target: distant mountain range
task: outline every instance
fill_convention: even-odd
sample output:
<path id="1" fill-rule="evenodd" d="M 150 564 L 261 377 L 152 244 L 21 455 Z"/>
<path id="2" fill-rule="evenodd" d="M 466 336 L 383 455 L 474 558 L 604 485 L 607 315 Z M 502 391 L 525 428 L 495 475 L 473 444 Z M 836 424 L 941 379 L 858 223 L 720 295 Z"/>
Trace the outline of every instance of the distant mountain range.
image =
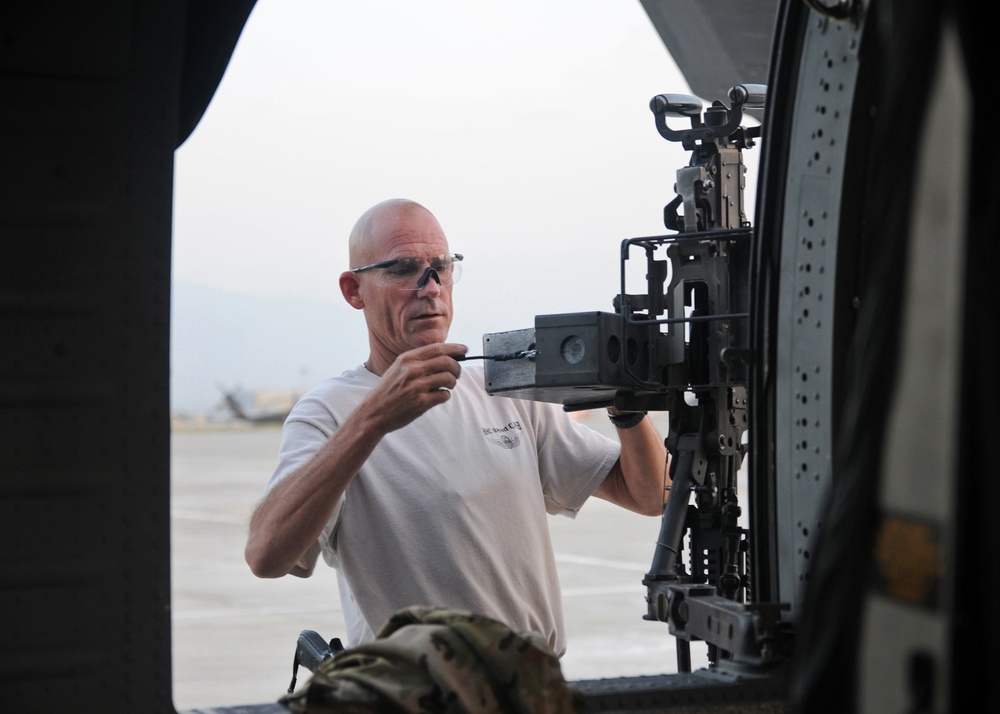
<path id="1" fill-rule="evenodd" d="M 171 344 L 171 412 L 178 413 L 225 411 L 222 389 L 280 389 L 303 390 L 357 365 L 367 353 L 367 339 L 361 315 L 340 302 L 231 293 L 191 283 L 175 281 L 172 289 Z"/>

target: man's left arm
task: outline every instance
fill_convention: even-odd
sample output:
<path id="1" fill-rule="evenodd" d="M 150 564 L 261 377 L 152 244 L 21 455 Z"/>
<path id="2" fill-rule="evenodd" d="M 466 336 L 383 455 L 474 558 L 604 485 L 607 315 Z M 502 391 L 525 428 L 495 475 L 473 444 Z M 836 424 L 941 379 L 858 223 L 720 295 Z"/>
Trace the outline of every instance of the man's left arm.
<path id="1" fill-rule="evenodd" d="M 615 428 L 621 443 L 621 454 L 599 487 L 595 490 L 594 495 L 632 511 L 648 516 L 660 516 L 665 498 L 665 487 L 669 484 L 668 457 L 663 439 L 650 418 L 646 416 L 637 424 L 628 428 Z"/>

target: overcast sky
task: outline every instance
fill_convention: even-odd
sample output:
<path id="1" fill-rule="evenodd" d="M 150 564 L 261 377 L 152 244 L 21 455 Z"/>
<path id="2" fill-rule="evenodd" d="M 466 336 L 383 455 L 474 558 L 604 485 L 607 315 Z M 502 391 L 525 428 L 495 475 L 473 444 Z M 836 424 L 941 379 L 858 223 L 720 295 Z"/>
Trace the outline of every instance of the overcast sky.
<path id="1" fill-rule="evenodd" d="M 216 95 L 195 132 L 176 153 L 173 280 L 239 295 L 327 302 L 336 335 L 317 334 L 322 363 L 302 365 L 315 382 L 360 363 L 367 354 L 361 315 L 342 302 L 336 277 L 346 266 L 346 237 L 357 217 L 372 204 L 389 197 L 415 198 L 438 216 L 453 249 L 466 255 L 464 275 L 454 294 L 456 313 L 451 338 L 479 352 L 483 334 L 531 327 L 536 314 L 610 309 L 618 287 L 618 252 L 622 238 L 663 234 L 662 209 L 673 196 L 674 172 L 688 161 L 686 154 L 657 135 L 648 103 L 656 93 L 690 91 L 637 0 L 507 0 L 503 3 L 462 0 L 333 2 L 329 0 L 258 0 Z M 189 329 L 173 334 L 179 351 L 197 334 L 198 310 L 174 310 Z M 242 375 L 238 354 L 232 354 L 232 373 Z M 288 377 L 276 374 L 271 384 L 246 386 L 277 386 Z M 176 358 L 172 379 L 182 379 Z"/>

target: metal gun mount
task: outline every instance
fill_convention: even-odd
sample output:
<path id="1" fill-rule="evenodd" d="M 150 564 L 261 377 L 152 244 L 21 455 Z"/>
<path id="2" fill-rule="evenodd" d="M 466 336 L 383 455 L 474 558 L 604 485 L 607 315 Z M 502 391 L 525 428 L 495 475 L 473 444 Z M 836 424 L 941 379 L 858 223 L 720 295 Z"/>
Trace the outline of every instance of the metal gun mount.
<path id="1" fill-rule="evenodd" d="M 740 127 L 744 109 L 763 109 L 766 96 L 766 86 L 746 84 L 733 87 L 728 94 L 733 105 L 730 109 L 717 100 L 702 114 L 702 101 L 686 95 L 666 94 L 658 95 L 651 100 L 650 107 L 654 114 L 658 132 L 669 141 L 678 142 L 693 155 L 688 167 L 677 170 L 676 198 L 664 208 L 664 225 L 670 230 L 690 232 L 737 227 L 747 225 L 744 209 L 745 167 L 742 160 L 742 150 L 754 146 L 754 138 L 760 137 L 760 127 Z M 673 129 L 667 123 L 668 116 L 689 118 L 691 126 L 685 129 Z M 677 207 L 683 203 L 683 217 L 678 216 Z"/>
<path id="2" fill-rule="evenodd" d="M 484 353 L 491 356 L 533 350 L 531 359 L 486 363 L 486 390 L 492 394 L 561 404 L 568 410 L 613 406 L 620 410 L 666 410 L 671 418 L 666 444 L 671 455 L 671 486 L 651 569 L 642 582 L 647 586 L 647 619 L 666 622 L 677 640 L 679 671 L 690 672 L 690 641 L 705 640 L 713 667 L 721 664 L 744 671 L 767 668 L 782 658 L 784 639 L 780 615 L 783 605 L 767 603 L 746 604 L 750 595 L 747 531 L 739 525 L 737 474 L 746 451 L 743 436 L 747 426 L 747 380 L 749 356 L 749 273 L 752 231 L 743 211 L 744 173 L 742 154 L 760 134 L 760 127 L 741 127 L 744 107 L 763 108 L 767 88 L 760 85 L 738 85 L 730 90 L 731 108 L 716 100 L 702 115 L 702 101 L 685 95 L 657 95 L 650 104 L 659 134 L 691 151 L 690 165 L 677 171 L 676 196 L 664 209 L 664 225 L 676 234 L 623 240 L 620 255 L 620 291 L 613 301 L 615 313 L 593 312 L 536 316 L 534 328 L 484 335 Z M 629 293 L 637 275 L 628 266 L 634 250 L 645 255 L 644 291 Z M 667 125 L 668 115 L 689 118 L 691 128 L 673 129 Z M 689 565 L 681 558 L 685 533 L 689 534 Z"/>

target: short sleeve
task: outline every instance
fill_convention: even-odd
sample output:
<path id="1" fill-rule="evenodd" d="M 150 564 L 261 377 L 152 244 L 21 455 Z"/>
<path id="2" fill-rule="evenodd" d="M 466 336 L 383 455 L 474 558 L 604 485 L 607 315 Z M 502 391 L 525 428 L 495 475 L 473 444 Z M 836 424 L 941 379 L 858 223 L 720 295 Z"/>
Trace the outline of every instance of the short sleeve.
<path id="1" fill-rule="evenodd" d="M 531 406 L 533 421 L 536 427 L 539 470 L 548 513 L 574 517 L 584 503 L 602 483 L 620 456 L 621 447 L 618 441 L 607 437 L 573 419 L 556 404 L 535 403 Z"/>

